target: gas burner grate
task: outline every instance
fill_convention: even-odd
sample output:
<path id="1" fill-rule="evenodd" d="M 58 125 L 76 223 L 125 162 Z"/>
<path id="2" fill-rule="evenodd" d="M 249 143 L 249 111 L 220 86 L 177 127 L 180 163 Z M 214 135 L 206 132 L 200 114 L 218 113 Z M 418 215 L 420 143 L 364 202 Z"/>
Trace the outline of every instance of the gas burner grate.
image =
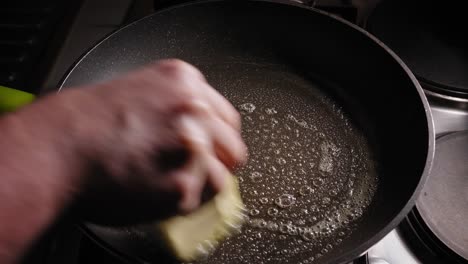
<path id="1" fill-rule="evenodd" d="M 402 232 L 402 236 L 406 239 L 411 247 L 425 263 L 432 264 L 442 264 L 446 263 L 461 264 L 467 264 L 466 260 L 463 259 L 454 253 L 437 238 L 427 226 L 415 207 L 408 215 L 406 219 L 401 223 L 399 227 Z"/>

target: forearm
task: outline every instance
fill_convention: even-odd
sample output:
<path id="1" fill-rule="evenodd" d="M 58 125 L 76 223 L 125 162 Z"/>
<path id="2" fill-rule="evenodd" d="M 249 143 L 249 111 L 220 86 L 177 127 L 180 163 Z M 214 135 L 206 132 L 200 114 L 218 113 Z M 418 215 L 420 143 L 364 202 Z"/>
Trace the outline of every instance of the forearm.
<path id="1" fill-rule="evenodd" d="M 72 121 L 56 114 L 52 111 L 61 111 L 53 103 L 46 102 L 39 103 L 13 114 L 7 115 L 0 119 L 0 263 L 14 263 L 40 234 L 76 195 L 80 184 L 78 179 L 80 164 L 76 164 L 72 147 L 66 129 L 67 123 Z M 59 128 L 61 122 L 65 128 L 61 133 L 51 133 Z"/>

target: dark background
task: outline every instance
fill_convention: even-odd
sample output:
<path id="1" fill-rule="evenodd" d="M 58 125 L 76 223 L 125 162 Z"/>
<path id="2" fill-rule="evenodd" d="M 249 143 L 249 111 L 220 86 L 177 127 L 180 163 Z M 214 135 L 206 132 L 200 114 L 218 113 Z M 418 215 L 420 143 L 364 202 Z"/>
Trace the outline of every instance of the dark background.
<path id="1" fill-rule="evenodd" d="M 184 2 L 188 2 L 191 0 L 14 0 L 1 0 L 0 5 L 0 85 L 7 86 L 38 94 L 48 92 L 56 89 L 60 81 L 76 60 L 102 38 L 123 26 L 167 6 Z M 356 14 L 354 9 L 348 9 L 351 5 L 358 6 L 368 5 L 378 0 L 289 0 L 295 2 L 302 2 L 345 14 L 349 20 L 356 20 Z"/>

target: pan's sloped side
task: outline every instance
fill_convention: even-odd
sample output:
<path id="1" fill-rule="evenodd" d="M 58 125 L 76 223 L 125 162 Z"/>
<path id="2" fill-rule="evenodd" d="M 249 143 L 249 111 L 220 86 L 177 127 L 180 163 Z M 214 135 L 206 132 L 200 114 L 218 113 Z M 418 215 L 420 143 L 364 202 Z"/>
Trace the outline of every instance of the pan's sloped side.
<path id="1" fill-rule="evenodd" d="M 322 90 L 338 101 L 357 126 L 368 138 L 378 159 L 380 184 L 373 205 L 357 231 L 330 254 L 320 260 L 326 263 L 345 263 L 363 253 L 397 225 L 409 211 L 418 195 L 431 166 L 434 148 L 433 124 L 427 102 L 419 85 L 407 68 L 392 52 L 367 33 L 345 22 L 317 11 L 292 5 L 273 3 L 265 1 L 210 1 L 173 8 L 162 11 L 121 29 L 100 43 L 78 62 L 63 82 L 62 87 L 68 87 L 105 80 L 155 60 L 165 58 L 180 58 L 200 67 L 211 83 L 223 83 L 222 74 L 211 74 L 216 65 L 234 63 L 269 66 L 298 74 L 314 83 L 321 83 Z M 94 228 L 94 236 L 113 246 L 113 238 Z M 252 70 L 251 74 L 259 74 Z"/>

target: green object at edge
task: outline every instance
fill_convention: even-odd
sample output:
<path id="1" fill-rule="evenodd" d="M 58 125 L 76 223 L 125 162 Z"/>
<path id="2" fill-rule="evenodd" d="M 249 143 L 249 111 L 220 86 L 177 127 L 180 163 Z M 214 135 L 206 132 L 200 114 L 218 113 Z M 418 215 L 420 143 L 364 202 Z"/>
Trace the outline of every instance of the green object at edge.
<path id="1" fill-rule="evenodd" d="M 0 86 L 0 113 L 8 112 L 13 111 L 21 107 L 30 103 L 36 98 L 35 95 L 22 91 L 2 86 Z"/>

